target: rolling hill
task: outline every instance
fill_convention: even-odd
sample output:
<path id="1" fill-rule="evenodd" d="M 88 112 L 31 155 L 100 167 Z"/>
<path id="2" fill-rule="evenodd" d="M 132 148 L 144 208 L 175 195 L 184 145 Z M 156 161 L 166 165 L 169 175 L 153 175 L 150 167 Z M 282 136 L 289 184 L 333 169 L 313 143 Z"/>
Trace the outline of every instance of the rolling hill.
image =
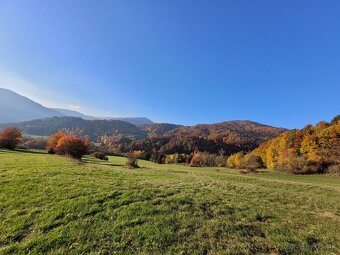
<path id="1" fill-rule="evenodd" d="M 113 152 L 142 151 L 149 155 L 157 153 L 162 154 L 172 154 L 177 153 L 190 155 L 196 150 L 217 154 L 221 153 L 228 155 L 240 151 L 249 151 L 257 147 L 263 142 L 279 135 L 287 129 L 273 127 L 250 121 L 228 121 L 214 124 L 205 124 L 193 126 L 182 126 L 171 124 L 157 124 L 138 126 L 149 132 L 147 136 L 138 140 L 110 138 L 106 137 L 102 140 Z"/>
<path id="2" fill-rule="evenodd" d="M 52 118 L 41 119 L 9 124 L 1 124 L 0 128 L 15 126 L 21 129 L 25 134 L 39 136 L 49 136 L 59 130 L 84 136 L 88 136 L 92 141 L 100 141 L 105 144 L 114 152 L 127 152 L 131 150 L 138 150 L 150 153 L 159 152 L 163 154 L 183 153 L 188 154 L 193 153 L 196 149 L 213 153 L 220 153 L 221 149 L 226 155 L 242 150 L 249 151 L 257 147 L 263 142 L 272 138 L 276 137 L 287 129 L 273 127 L 250 121 L 230 121 L 213 124 L 205 124 L 193 126 L 183 126 L 165 123 L 137 126 L 124 121 L 111 119 L 105 120 L 87 120 L 77 117 L 50 117 Z"/>
<path id="3" fill-rule="evenodd" d="M 234 121 L 227 121 L 219 123 L 213 124 L 202 124 L 194 126 L 180 126 L 176 128 L 170 130 L 162 135 L 169 137 L 174 137 L 177 139 L 182 139 L 186 137 L 198 137 L 205 138 L 209 140 L 222 140 L 226 143 L 245 143 L 250 142 L 259 144 L 267 140 L 275 137 L 279 135 L 287 129 L 274 127 L 257 123 L 252 121 L 242 120 L 236 120 Z"/>
<path id="4" fill-rule="evenodd" d="M 161 165 L 139 160 L 140 170 L 124 168 L 126 157 L 109 157 L 108 161 L 97 160 L 89 156 L 84 157 L 81 164 L 63 157 L 30 151 L 10 151 L 0 150 L 0 212 L 0 254 L 137 254 L 291 254 L 340 254 L 340 215 L 340 177 L 315 175 L 311 176 L 300 176 L 271 172 L 241 174 L 237 171 L 225 168 L 199 168 L 182 165 Z"/>
<path id="5" fill-rule="evenodd" d="M 147 125 L 154 124 L 154 122 L 149 119 L 145 117 L 119 117 L 117 118 L 109 117 L 104 119 L 113 120 L 119 120 L 123 121 L 128 122 L 134 125 Z"/>
<path id="6" fill-rule="evenodd" d="M 138 138 L 142 138 L 146 136 L 147 132 L 141 129 L 130 123 L 118 120 L 85 120 L 81 118 L 73 117 L 50 117 L 52 118 L 41 119 L 11 124 L 4 124 L 0 125 L 0 128 L 11 126 L 15 126 L 22 130 L 26 134 L 30 135 L 43 136 L 49 136 L 59 130 L 62 130 L 68 133 L 76 134 L 82 136 L 88 136 L 92 141 L 96 141 L 100 137 L 105 135 L 112 136 L 121 135 L 129 137 Z"/>

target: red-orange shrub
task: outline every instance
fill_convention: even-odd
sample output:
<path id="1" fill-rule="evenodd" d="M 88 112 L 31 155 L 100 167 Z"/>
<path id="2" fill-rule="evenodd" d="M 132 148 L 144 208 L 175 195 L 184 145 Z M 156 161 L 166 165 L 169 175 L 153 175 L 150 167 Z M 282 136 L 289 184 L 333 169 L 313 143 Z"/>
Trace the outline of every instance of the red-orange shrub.
<path id="1" fill-rule="evenodd" d="M 5 128 L 0 134 L 0 148 L 11 149 L 15 149 L 19 143 L 20 143 L 22 138 L 22 134 L 20 130 L 18 128 L 14 127 L 8 127 L 10 128 Z"/>
<path id="2" fill-rule="evenodd" d="M 88 153 L 90 146 L 90 142 L 89 140 L 85 138 L 81 138 L 75 135 L 63 135 L 59 140 L 55 148 L 55 152 L 60 155 L 65 155 L 70 156 L 74 158 L 79 159 L 87 153 Z"/>
<path id="3" fill-rule="evenodd" d="M 58 131 L 58 132 L 52 135 L 51 136 L 48 141 L 46 147 L 46 151 L 47 149 L 48 153 L 52 154 L 56 153 L 55 150 L 55 149 L 57 145 L 59 140 L 66 135 L 63 131 Z"/>

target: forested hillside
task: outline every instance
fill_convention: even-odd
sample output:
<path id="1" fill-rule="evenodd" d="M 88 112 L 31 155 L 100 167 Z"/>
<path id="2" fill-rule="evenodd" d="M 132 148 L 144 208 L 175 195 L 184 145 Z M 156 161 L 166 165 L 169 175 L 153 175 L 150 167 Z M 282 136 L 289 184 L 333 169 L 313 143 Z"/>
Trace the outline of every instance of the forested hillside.
<path id="1" fill-rule="evenodd" d="M 145 158 L 154 157 L 159 158 L 165 155 L 178 153 L 179 154 L 193 155 L 194 151 L 199 151 L 217 154 L 228 155 L 240 151 L 250 151 L 257 147 L 262 142 L 277 136 L 286 130 L 285 129 L 272 127 L 249 121 L 229 121 L 215 124 L 207 124 L 192 126 L 181 126 L 170 124 L 157 124 L 140 126 L 149 132 L 148 136 L 140 140 L 131 139 L 121 136 L 116 137 L 104 136 L 101 140 L 102 145 L 106 146 L 110 151 L 121 152 L 137 151 L 140 155 L 144 154 Z"/>
<path id="2" fill-rule="evenodd" d="M 149 137 L 160 137 L 164 135 L 166 133 L 170 131 L 184 126 L 174 124 L 166 123 L 153 123 L 155 124 L 145 125 L 139 125 L 139 127 L 149 132 Z"/>
<path id="3" fill-rule="evenodd" d="M 308 125 L 300 130 L 296 130 L 286 131 L 278 137 L 265 142 L 252 152 L 253 154 L 261 157 L 263 162 L 266 167 L 272 169 L 293 171 L 300 172 L 321 172 L 330 167 L 334 171 L 338 171 L 340 164 L 340 114 L 329 123 L 325 122 L 319 122 L 316 126 Z"/>
<path id="4" fill-rule="evenodd" d="M 216 141 L 220 140 L 226 143 L 236 143 L 240 144 L 245 143 L 254 143 L 258 144 L 262 142 L 277 136 L 287 129 L 269 126 L 258 123 L 251 121 L 243 121 L 228 121 L 220 123 L 212 124 L 202 124 L 194 126 L 180 127 L 177 128 L 165 133 L 164 136 L 171 137 L 175 137 L 178 139 L 182 139 L 186 137 L 197 137 L 204 138 L 208 140 Z"/>
<path id="5" fill-rule="evenodd" d="M 124 121 L 116 120 L 85 120 L 81 118 L 75 117 L 53 117 L 51 118 L 41 119 L 12 124 L 8 124 L 0 125 L 0 129 L 1 128 L 14 125 L 20 129 L 26 134 L 41 136 L 49 136 L 57 131 L 62 130 L 68 133 L 75 134 L 82 136 L 87 136 L 93 141 L 95 141 L 101 137 L 105 135 L 112 136 L 123 135 L 127 137 L 140 138 L 147 136 L 147 131 L 138 128 L 134 125 Z"/>
<path id="6" fill-rule="evenodd" d="M 152 159 L 158 162 L 167 155 L 174 154 L 184 154 L 188 156 L 193 156 L 194 152 L 198 151 L 227 156 L 239 151 L 244 151 L 248 152 L 256 148 L 263 142 L 277 136 L 286 130 L 285 129 L 268 126 L 254 122 L 248 121 L 230 121 L 213 124 L 205 124 L 193 126 L 184 126 L 165 123 L 136 126 L 127 122 L 118 120 L 86 120 L 76 117 L 53 117 L 51 118 L 41 119 L 12 124 L 6 124 L 0 125 L 0 129 L 5 127 L 14 126 L 18 127 L 25 134 L 40 136 L 48 136 L 60 130 L 70 134 L 74 134 L 87 137 L 93 142 L 99 145 L 100 149 L 108 153 L 118 153 L 137 152 L 138 156 L 147 159 Z"/>

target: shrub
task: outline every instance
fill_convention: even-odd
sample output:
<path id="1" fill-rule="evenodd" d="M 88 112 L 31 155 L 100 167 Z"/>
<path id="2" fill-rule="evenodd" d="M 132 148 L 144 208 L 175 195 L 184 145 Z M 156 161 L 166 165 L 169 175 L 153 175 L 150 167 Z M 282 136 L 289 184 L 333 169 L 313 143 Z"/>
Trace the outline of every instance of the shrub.
<path id="1" fill-rule="evenodd" d="M 229 168 L 235 168 L 239 169 L 243 167 L 244 154 L 243 152 L 239 152 L 237 153 L 236 153 L 230 156 L 227 161 L 227 164 Z"/>
<path id="2" fill-rule="evenodd" d="M 43 150 L 45 149 L 47 144 L 47 140 L 43 138 L 36 138 L 28 137 L 24 137 L 21 142 L 19 148 L 28 149 L 36 149 Z"/>
<path id="3" fill-rule="evenodd" d="M 126 166 L 129 168 L 139 168 L 138 164 L 138 160 L 134 154 L 132 153 L 128 153 L 127 156 L 128 162 L 127 160 Z"/>
<path id="4" fill-rule="evenodd" d="M 280 164 L 277 168 L 277 170 L 297 174 L 316 174 L 325 173 L 328 167 L 328 163 L 324 161 L 319 162 L 306 159 L 305 157 L 293 157 Z"/>
<path id="5" fill-rule="evenodd" d="M 328 173 L 338 175 L 340 175 L 340 164 L 333 164 L 335 165 L 331 165 L 328 169 Z"/>
<path id="6" fill-rule="evenodd" d="M 95 152 L 91 155 L 94 157 L 101 160 L 105 160 L 108 161 L 108 158 L 104 153 L 100 152 L 96 151 L 98 152 Z"/>
<path id="7" fill-rule="evenodd" d="M 157 152 L 153 152 L 150 158 L 150 161 L 155 162 L 153 163 L 164 164 L 165 162 L 165 155 L 161 153 Z"/>
<path id="8" fill-rule="evenodd" d="M 263 167 L 263 163 L 261 157 L 252 154 L 248 154 L 244 156 L 243 161 L 241 164 L 243 168 L 247 169 L 248 170 L 255 170 Z"/>
<path id="9" fill-rule="evenodd" d="M 22 133 L 21 132 L 18 128 L 14 127 L 8 127 L 10 128 L 5 128 L 0 134 L 0 148 L 11 149 L 15 149 L 21 141 L 22 137 Z"/>
<path id="10" fill-rule="evenodd" d="M 64 135 L 59 139 L 57 144 L 55 148 L 55 152 L 60 155 L 66 155 L 72 157 L 76 159 L 80 159 L 87 153 L 88 153 L 90 147 L 90 143 L 88 139 L 84 138 L 81 138 L 75 135 Z"/>
<path id="11" fill-rule="evenodd" d="M 201 152 L 197 151 L 193 156 L 190 163 L 190 166 L 197 167 L 212 167 L 216 165 L 216 157 L 218 157 L 214 154 L 210 154 L 206 152 Z"/>
<path id="12" fill-rule="evenodd" d="M 134 150 L 130 153 L 134 154 L 134 156 L 138 159 L 147 159 L 148 157 L 148 153 L 143 150 Z"/>
<path id="13" fill-rule="evenodd" d="M 191 156 L 189 155 L 176 153 L 174 154 L 169 154 L 165 156 L 165 164 L 174 164 L 187 163 L 189 159 L 187 159 Z"/>
<path id="14" fill-rule="evenodd" d="M 219 167 L 226 167 L 227 165 L 227 158 L 225 156 L 219 155 L 221 156 L 217 156 L 215 160 L 215 165 Z"/>
<path id="15" fill-rule="evenodd" d="M 66 135 L 63 131 L 58 131 L 58 132 L 52 135 L 51 136 L 47 142 L 46 149 L 47 150 L 49 154 L 54 154 L 56 153 L 55 149 L 57 145 L 59 140 Z"/>

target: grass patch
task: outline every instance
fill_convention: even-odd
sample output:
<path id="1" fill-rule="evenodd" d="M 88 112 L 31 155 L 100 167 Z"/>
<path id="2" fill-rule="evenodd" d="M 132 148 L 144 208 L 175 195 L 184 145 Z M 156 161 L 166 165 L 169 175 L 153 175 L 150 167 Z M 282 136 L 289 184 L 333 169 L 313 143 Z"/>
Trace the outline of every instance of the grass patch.
<path id="1" fill-rule="evenodd" d="M 80 164 L 66 158 L 48 154 L 25 151 L 0 151 L 0 254 L 211 254 L 340 254 L 340 178 L 325 176 L 297 176 L 280 173 L 266 172 L 242 174 L 234 170 L 219 168 L 197 168 L 180 165 L 159 165 L 145 161 L 139 161 L 140 169 L 128 169 L 124 167 L 127 159 L 120 157 L 109 157 L 109 161 L 101 161 L 88 156 Z"/>

